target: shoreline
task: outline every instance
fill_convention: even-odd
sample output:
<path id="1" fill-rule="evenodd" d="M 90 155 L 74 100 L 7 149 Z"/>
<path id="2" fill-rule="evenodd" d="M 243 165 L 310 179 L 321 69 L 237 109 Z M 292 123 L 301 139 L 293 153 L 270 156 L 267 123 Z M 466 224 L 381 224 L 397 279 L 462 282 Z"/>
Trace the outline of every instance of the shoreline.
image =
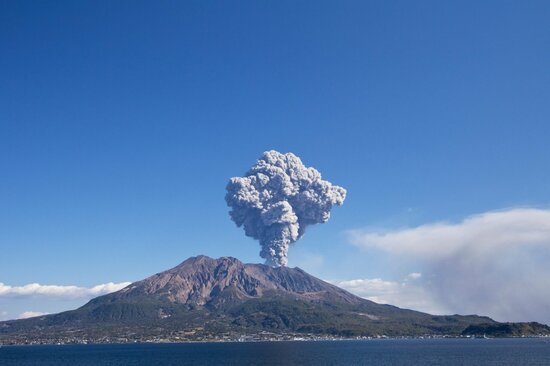
<path id="1" fill-rule="evenodd" d="M 273 343 L 296 342 L 357 342 L 380 341 L 422 341 L 445 340 L 479 340 L 488 341 L 492 340 L 521 339 L 543 339 L 550 343 L 550 335 L 532 335 L 530 336 L 490 337 L 476 336 L 428 336 L 410 337 L 406 336 L 398 337 L 375 337 L 353 338 L 315 338 L 277 339 L 270 339 L 216 340 L 197 340 L 175 341 L 174 340 L 119 342 L 94 342 L 36 343 L 0 343 L 0 349 L 6 347 L 48 346 L 90 346 L 113 345 L 173 345 L 196 344 L 217 344 L 250 343 Z"/>

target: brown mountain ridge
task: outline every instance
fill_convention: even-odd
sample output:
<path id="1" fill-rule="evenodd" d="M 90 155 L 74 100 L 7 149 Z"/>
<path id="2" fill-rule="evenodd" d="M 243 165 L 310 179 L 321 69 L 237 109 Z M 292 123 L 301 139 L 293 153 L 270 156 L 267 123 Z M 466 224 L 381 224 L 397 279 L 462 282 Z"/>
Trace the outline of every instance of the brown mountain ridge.
<path id="1" fill-rule="evenodd" d="M 273 334 L 305 334 L 312 336 L 354 337 L 359 336 L 399 336 L 444 335 L 457 336 L 475 334 L 502 336 L 550 335 L 550 327 L 537 323 L 499 323 L 487 317 L 472 315 L 437 316 L 373 302 L 359 297 L 313 276 L 298 268 L 272 267 L 260 264 L 245 264 L 232 257 L 213 259 L 206 256 L 196 256 L 188 259 L 176 267 L 131 284 L 120 291 L 95 298 L 76 310 L 28 319 L 0 322 L 0 343 L 28 343 L 129 341 L 158 340 L 202 340 L 235 339 L 244 335 Z"/>

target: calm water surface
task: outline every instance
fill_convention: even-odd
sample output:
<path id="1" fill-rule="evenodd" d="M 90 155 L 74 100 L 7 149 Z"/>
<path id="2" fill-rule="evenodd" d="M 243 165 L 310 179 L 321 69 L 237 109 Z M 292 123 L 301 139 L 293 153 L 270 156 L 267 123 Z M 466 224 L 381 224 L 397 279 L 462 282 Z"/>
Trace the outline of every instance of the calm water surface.
<path id="1" fill-rule="evenodd" d="M 222 343 L 176 344 L 92 345 L 44 346 L 4 346 L 0 348 L 0 365 L 36 366 L 76 366 L 107 365 L 112 366 L 171 365 L 349 365 L 500 365 L 550 365 L 550 339 L 491 339 L 487 340 L 447 339 L 438 340 L 381 340 L 359 341 L 305 342 Z"/>

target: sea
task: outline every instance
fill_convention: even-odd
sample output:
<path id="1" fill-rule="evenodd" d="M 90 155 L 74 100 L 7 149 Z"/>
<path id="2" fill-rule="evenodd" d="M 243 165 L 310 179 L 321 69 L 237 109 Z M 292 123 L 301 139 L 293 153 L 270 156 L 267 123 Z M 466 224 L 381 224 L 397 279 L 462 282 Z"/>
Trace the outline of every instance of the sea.
<path id="1" fill-rule="evenodd" d="M 346 341 L 308 341 L 233 343 L 134 344 L 31 346 L 0 346 L 0 366 L 69 366 L 104 366 L 179 365 L 237 365 L 241 366 L 254 365 L 334 365 L 384 365 L 388 366 L 407 365 L 496 365 L 500 366 L 513 365 L 550 365 L 550 338 L 529 338 L 525 339 L 411 339 L 401 340 L 393 339 Z"/>

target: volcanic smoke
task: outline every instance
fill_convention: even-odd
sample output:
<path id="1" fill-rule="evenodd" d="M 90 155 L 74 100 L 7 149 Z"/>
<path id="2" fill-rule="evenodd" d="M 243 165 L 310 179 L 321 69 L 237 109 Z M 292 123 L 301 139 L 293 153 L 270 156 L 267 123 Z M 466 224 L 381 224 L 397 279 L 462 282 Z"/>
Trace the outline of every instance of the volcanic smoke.
<path id="1" fill-rule="evenodd" d="M 284 154 L 271 150 L 264 153 L 244 176 L 231 178 L 226 188 L 227 192 L 225 198 L 227 205 L 232 209 L 229 213 L 231 218 L 239 227 L 243 227 L 246 235 L 259 241 L 261 246 L 260 256 L 265 259 L 267 265 L 276 266 L 283 266 L 287 264 L 288 250 L 290 245 L 302 237 L 307 226 L 328 221 L 333 205 L 342 205 L 346 196 L 346 190 L 327 181 L 321 179 L 321 174 L 315 168 L 304 166 L 300 158 L 291 153 Z"/>

